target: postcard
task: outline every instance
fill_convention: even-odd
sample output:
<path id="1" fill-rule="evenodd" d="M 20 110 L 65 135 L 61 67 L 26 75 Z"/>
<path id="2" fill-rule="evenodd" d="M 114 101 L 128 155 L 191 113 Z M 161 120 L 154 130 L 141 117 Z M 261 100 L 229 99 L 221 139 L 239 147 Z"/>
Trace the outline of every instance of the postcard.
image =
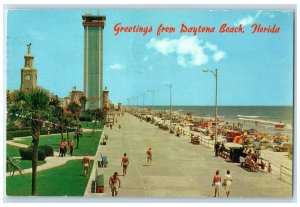
<path id="1" fill-rule="evenodd" d="M 219 198 L 244 200 L 249 198 L 292 199 L 294 190 L 294 123 L 295 11 L 291 9 L 213 9 L 102 9 L 7 9 L 6 49 L 7 63 L 6 107 L 7 111 L 6 128 L 6 197 L 25 196 L 62 196 L 97 197 L 101 199 L 117 197 L 130 198 L 182 198 L 214 201 Z"/>

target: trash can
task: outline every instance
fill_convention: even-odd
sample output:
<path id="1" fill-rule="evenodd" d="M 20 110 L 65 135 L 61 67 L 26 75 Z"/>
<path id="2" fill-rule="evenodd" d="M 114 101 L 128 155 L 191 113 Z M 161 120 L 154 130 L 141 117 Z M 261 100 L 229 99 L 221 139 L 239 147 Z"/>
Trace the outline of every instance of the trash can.
<path id="1" fill-rule="evenodd" d="M 96 186 L 97 184 L 96 189 L 96 193 L 103 193 L 104 191 L 104 176 L 105 175 L 101 174 L 97 176 L 96 181 Z"/>

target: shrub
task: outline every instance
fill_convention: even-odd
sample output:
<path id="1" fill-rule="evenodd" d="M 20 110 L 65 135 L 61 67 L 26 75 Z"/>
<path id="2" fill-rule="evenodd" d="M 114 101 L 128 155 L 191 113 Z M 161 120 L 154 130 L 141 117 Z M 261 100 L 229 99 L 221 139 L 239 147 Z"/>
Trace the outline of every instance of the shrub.
<path id="1" fill-rule="evenodd" d="M 41 145 L 40 147 L 39 145 L 39 150 L 44 150 L 46 156 L 48 157 L 49 156 L 53 156 L 54 155 L 54 151 L 52 147 L 48 145 Z"/>
<path id="2" fill-rule="evenodd" d="M 7 134 L 7 138 L 5 139 L 9 140 L 13 140 L 14 137 L 13 134 Z"/>
<path id="3" fill-rule="evenodd" d="M 31 147 L 27 148 L 21 148 L 19 149 L 20 155 L 22 160 L 32 160 L 33 148 Z M 38 152 L 38 160 L 40 161 L 44 161 L 46 157 L 46 155 L 45 150 L 43 150 L 39 149 Z"/>
<path id="4" fill-rule="evenodd" d="M 86 121 L 91 122 L 91 118 L 89 117 L 79 117 L 79 121 Z"/>

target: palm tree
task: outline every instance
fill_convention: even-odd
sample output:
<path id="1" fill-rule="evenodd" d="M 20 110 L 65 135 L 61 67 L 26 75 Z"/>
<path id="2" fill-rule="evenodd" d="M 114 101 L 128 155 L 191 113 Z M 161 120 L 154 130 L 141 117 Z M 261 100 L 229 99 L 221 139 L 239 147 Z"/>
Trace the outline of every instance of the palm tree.
<path id="1" fill-rule="evenodd" d="M 72 101 L 67 107 L 67 110 L 70 111 L 73 115 L 76 121 L 77 127 L 78 129 L 79 124 L 78 120 L 80 113 L 80 108 L 79 104 L 75 103 L 77 102 Z"/>
<path id="2" fill-rule="evenodd" d="M 85 109 L 85 108 L 87 101 L 86 97 L 85 96 L 81 96 L 79 100 L 81 105 L 81 108 Z"/>
<path id="3" fill-rule="evenodd" d="M 48 117 L 52 123 L 58 123 L 58 124 L 60 131 L 61 135 L 61 139 L 65 138 L 63 136 L 64 125 L 63 121 L 64 115 L 64 109 L 60 106 L 60 102 L 57 95 L 51 97 L 50 100 L 49 104 L 54 107 L 51 115 L 52 116 Z"/>
<path id="4" fill-rule="evenodd" d="M 49 103 L 49 99 L 48 94 L 45 90 L 38 88 L 38 89 L 27 91 L 15 91 L 15 99 L 9 108 L 10 113 L 16 115 L 18 119 L 25 119 L 29 120 L 31 128 L 32 140 L 33 147 L 32 168 L 32 195 L 36 195 L 36 185 L 38 155 L 38 151 L 39 139 L 43 122 L 43 120 L 47 118 L 51 113 L 51 107 Z"/>
<path id="5" fill-rule="evenodd" d="M 76 120 L 77 130 L 75 131 L 76 139 L 77 139 L 76 148 L 77 150 L 79 147 L 79 143 L 80 129 L 79 125 L 78 118 L 80 114 L 80 107 L 77 103 L 72 101 L 67 107 L 68 111 L 70 111 L 73 115 Z"/>
<path id="6" fill-rule="evenodd" d="M 23 177 L 22 170 L 19 164 L 20 162 L 21 161 L 17 159 L 12 157 L 7 156 L 6 161 L 7 170 L 8 169 L 10 169 L 10 173 L 13 178 L 15 172 L 18 171 Z"/>
<path id="7" fill-rule="evenodd" d="M 98 120 L 98 123 L 101 123 L 103 119 L 103 111 L 102 113 L 101 109 L 95 109 L 93 112 L 95 116 L 95 120 L 93 128 L 92 136 L 93 136 L 97 122 Z"/>
<path id="8" fill-rule="evenodd" d="M 71 128 L 71 127 L 75 126 L 73 117 L 70 115 L 65 115 L 63 119 L 63 122 L 66 127 L 67 137 L 67 142 L 69 142 L 69 132 Z"/>

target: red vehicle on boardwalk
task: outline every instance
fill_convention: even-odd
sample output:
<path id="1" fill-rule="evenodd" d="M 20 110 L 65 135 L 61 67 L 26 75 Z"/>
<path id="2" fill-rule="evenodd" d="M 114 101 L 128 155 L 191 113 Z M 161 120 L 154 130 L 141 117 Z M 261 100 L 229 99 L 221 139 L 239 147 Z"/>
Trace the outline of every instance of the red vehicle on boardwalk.
<path id="1" fill-rule="evenodd" d="M 194 144 L 200 144 L 199 137 L 200 136 L 191 135 L 191 143 Z"/>
<path id="2" fill-rule="evenodd" d="M 257 164 L 250 156 L 246 156 L 245 158 L 240 157 L 240 162 L 242 167 L 249 170 L 249 171 L 258 172 L 259 168 Z"/>

